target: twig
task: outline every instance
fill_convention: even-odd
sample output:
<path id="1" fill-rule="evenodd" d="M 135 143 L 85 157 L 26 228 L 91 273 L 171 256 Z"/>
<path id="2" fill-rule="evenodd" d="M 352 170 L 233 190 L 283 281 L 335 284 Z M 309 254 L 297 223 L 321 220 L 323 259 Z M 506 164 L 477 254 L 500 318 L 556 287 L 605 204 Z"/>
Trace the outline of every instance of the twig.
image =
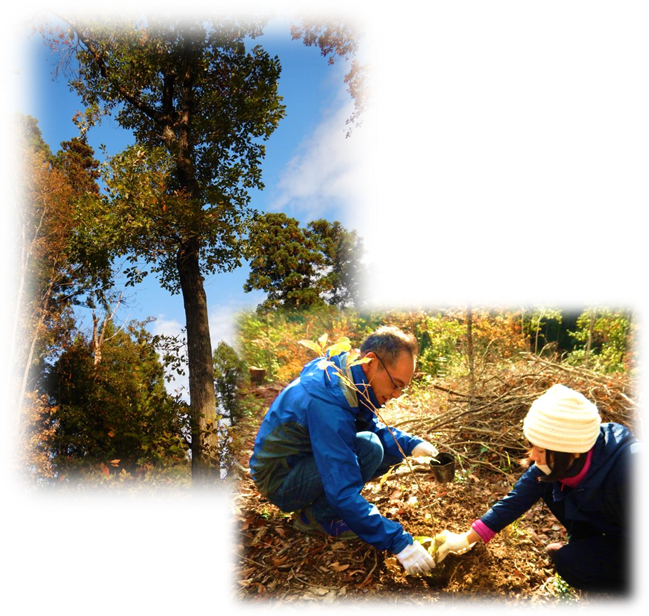
<path id="1" fill-rule="evenodd" d="M 622 393 L 618 394 L 630 404 L 635 407 L 637 406 L 637 403 L 629 398 L 628 397 L 627 395 L 621 392 Z"/>
<path id="2" fill-rule="evenodd" d="M 360 587 L 364 587 L 368 582 L 373 573 L 377 567 L 378 565 L 378 558 L 377 553 L 378 552 L 374 551 L 374 565 L 368 574 L 365 579 L 360 585 Z"/>
<path id="3" fill-rule="evenodd" d="M 443 391 L 450 394 L 459 397 L 476 399 L 474 398 L 479 398 L 482 396 L 472 396 L 469 394 L 461 393 L 439 385 L 435 384 L 431 384 L 431 388 Z"/>

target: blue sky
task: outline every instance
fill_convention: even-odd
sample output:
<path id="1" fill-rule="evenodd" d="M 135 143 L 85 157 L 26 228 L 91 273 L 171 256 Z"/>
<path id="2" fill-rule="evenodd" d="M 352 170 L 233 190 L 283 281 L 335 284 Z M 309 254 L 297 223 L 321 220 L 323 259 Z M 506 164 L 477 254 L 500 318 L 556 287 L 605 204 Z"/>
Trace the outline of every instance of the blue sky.
<path id="1" fill-rule="evenodd" d="M 299 220 L 302 225 L 318 218 L 341 221 L 345 227 L 357 229 L 371 252 L 368 258 L 383 265 L 383 220 L 380 210 L 383 181 L 383 112 L 367 114 L 362 128 L 353 130 L 351 138 L 345 140 L 345 120 L 352 114 L 352 103 L 343 80 L 348 65 L 340 59 L 330 66 L 318 49 L 290 39 L 289 20 L 279 17 L 269 24 L 264 35 L 255 41 L 271 54 L 279 56 L 282 67 L 279 89 L 286 106 L 286 116 L 266 143 L 266 157 L 262 167 L 265 190 L 251 192 L 251 206 L 260 211 L 280 211 Z M 5 45 L 8 68 L 20 69 L 20 75 L 11 78 L 6 93 L 6 108 L 8 112 L 19 110 L 37 118 L 44 138 L 54 153 L 61 144 L 79 133 L 71 118 L 84 107 L 76 94 L 69 90 L 66 76 L 70 69 L 37 38 L 16 38 L 9 29 Z M 250 270 L 245 266 L 234 272 L 207 277 L 206 284 L 213 347 L 222 339 L 231 344 L 235 342 L 234 316 L 241 310 L 256 307 L 266 296 L 261 292 L 243 293 L 243 285 Z M 118 311 L 116 320 L 157 318 L 149 327 L 152 332 L 176 334 L 186 325 L 181 295 L 172 296 L 160 286 L 153 275 L 149 275 L 143 284 L 125 289 L 125 305 Z M 119 127 L 113 118 L 107 117 L 87 134 L 98 160 L 103 159 L 99 146 L 105 144 L 108 155 L 116 154 L 134 141 L 132 135 Z M 378 58 L 380 46 L 377 32 L 375 48 L 362 50 L 361 60 Z M 89 315 L 80 314 L 87 324 Z"/>

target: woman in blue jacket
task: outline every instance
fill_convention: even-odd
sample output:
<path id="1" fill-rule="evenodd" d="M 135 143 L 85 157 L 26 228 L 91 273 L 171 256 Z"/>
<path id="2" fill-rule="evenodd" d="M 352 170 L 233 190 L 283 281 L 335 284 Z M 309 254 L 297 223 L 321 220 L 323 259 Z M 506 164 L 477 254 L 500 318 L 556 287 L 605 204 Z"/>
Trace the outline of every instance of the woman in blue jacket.
<path id="1" fill-rule="evenodd" d="M 437 562 L 441 562 L 449 552 L 463 553 L 480 540 L 486 543 L 497 533 L 520 517 L 541 498 L 555 516 L 567 529 L 568 544 L 551 543 L 546 549 L 558 573 L 567 583 L 576 588 L 591 591 L 623 592 L 629 589 L 629 542 L 632 507 L 631 471 L 634 454 L 638 452 L 640 445 L 628 428 L 616 423 L 602 423 L 596 406 L 579 393 L 562 385 L 554 385 L 533 403 L 524 421 L 523 431 L 531 446 L 529 460 L 533 465 L 522 475 L 508 495 L 499 501 L 466 532 L 459 534 L 444 531 L 437 537 L 445 541 L 438 549 Z"/>

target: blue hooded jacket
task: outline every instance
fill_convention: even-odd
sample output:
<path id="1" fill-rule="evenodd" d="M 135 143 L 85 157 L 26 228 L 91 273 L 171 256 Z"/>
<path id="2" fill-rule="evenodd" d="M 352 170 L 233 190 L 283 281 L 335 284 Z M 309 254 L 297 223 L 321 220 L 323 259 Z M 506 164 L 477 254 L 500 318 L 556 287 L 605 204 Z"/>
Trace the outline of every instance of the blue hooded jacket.
<path id="1" fill-rule="evenodd" d="M 361 539 L 378 548 L 397 553 L 414 541 L 399 523 L 382 517 L 376 508 L 359 494 L 364 486 L 355 449 L 356 433 L 369 430 L 377 435 L 388 455 L 401 456 L 395 438 L 406 455 L 410 455 L 415 446 L 423 441 L 393 428 L 389 429 L 377 419 L 373 409 L 379 408 L 378 402 L 366 378 L 361 365 L 351 365 L 349 353 L 342 353 L 329 359 L 315 359 L 304 367 L 299 377 L 287 386 L 274 401 L 263 420 L 256 438 L 250 464 L 252 476 L 260 492 L 270 498 L 279 487 L 295 462 L 302 456 L 314 456 L 329 503 L 335 507 L 340 516 Z"/>
<path id="2" fill-rule="evenodd" d="M 632 472 L 633 458 L 640 450 L 641 445 L 628 428 L 616 423 L 603 423 L 600 427 L 600 433 L 594 446 L 590 466 L 584 478 L 576 488 L 569 488 L 558 481 L 551 483 L 539 481 L 543 474 L 534 464 L 519 479 L 507 496 L 498 501 L 480 520 L 494 532 L 498 532 L 517 519 L 550 490 L 554 501 L 564 501 L 566 521 L 587 523 L 600 533 L 612 536 L 623 537 L 628 536 L 630 529 Z"/>

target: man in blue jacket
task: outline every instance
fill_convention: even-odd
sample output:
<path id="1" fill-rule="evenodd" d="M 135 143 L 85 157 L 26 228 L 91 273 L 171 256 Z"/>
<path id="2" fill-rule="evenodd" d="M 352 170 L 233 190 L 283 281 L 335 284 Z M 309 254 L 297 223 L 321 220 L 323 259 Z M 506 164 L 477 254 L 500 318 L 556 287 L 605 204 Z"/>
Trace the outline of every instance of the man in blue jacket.
<path id="1" fill-rule="evenodd" d="M 357 363 L 349 352 L 310 361 L 298 377 L 284 389 L 270 407 L 259 429 L 250 463 L 252 476 L 261 494 L 285 512 L 297 512 L 294 525 L 305 532 L 320 532 L 343 539 L 357 537 L 378 548 L 395 554 L 408 573 L 424 573 L 435 567 L 435 562 L 424 547 L 413 539 L 398 522 L 382 517 L 377 508 L 360 495 L 364 485 L 403 460 L 405 456 L 437 456 L 437 448 L 425 441 L 378 422 L 375 411 L 390 400 L 401 395 L 413 376 L 418 349 L 415 337 L 393 327 L 381 327 L 361 344 L 360 357 L 365 361 Z"/>
<path id="2" fill-rule="evenodd" d="M 630 586 L 630 551 L 632 488 L 632 467 L 642 446 L 627 427 L 616 423 L 601 423 L 597 407 L 581 394 L 558 383 L 534 401 L 524 421 L 523 431 L 530 444 L 529 462 L 534 463 L 515 484 L 509 494 L 497 502 L 464 533 L 456 534 L 445 531 L 437 537 L 444 542 L 437 551 L 437 561 L 441 562 L 449 552 L 463 553 L 480 540 L 487 543 L 499 532 L 524 514 L 533 504 L 542 499 L 554 515 L 567 529 L 568 544 L 553 543 L 545 547 L 559 575 L 573 587 L 588 591 L 627 592 Z"/>

